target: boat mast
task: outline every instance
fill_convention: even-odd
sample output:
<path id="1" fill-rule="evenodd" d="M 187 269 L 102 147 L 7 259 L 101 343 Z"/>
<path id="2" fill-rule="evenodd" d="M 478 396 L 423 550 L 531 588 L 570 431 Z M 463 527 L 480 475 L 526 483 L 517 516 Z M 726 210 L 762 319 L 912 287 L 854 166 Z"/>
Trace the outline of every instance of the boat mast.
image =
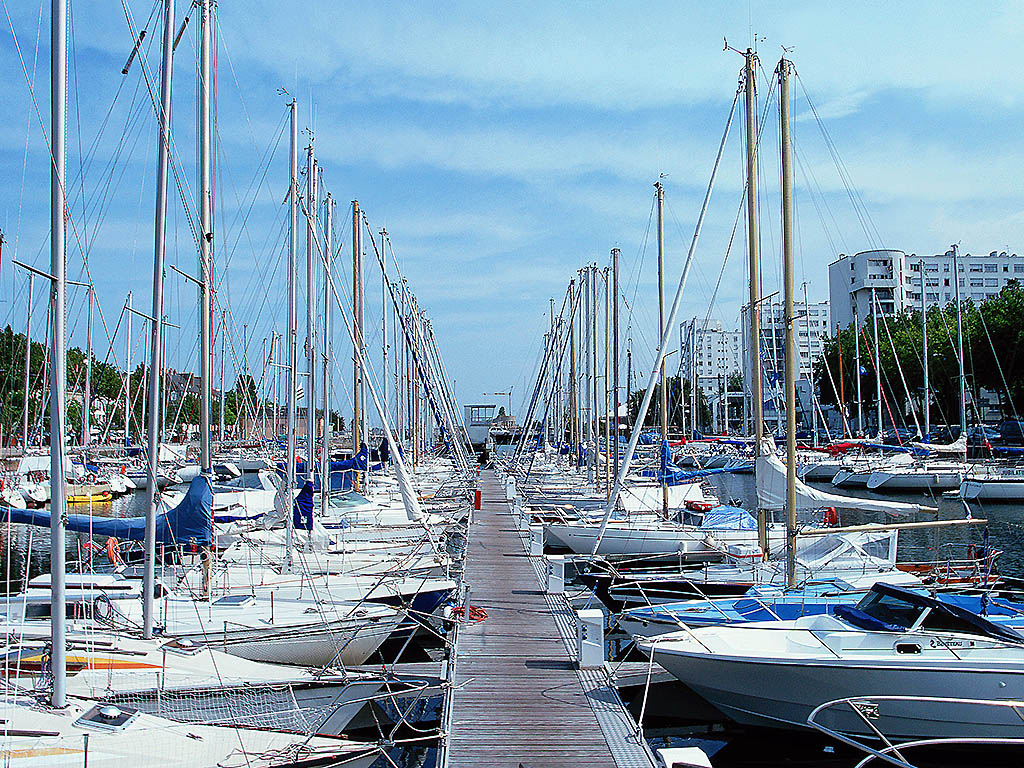
<path id="1" fill-rule="evenodd" d="M 590 414 L 592 442 L 592 450 L 591 463 L 594 473 L 595 490 L 599 490 L 601 483 L 601 472 L 598 462 L 600 435 L 598 416 L 598 376 L 599 372 L 598 363 L 598 338 L 599 316 L 597 285 L 599 273 L 596 264 L 590 266 L 591 324 L 590 330 L 591 342 L 589 350 L 592 358 L 591 401 L 592 405 Z"/>
<path id="2" fill-rule="evenodd" d="M 159 119 L 158 159 L 155 218 L 153 291 L 151 325 L 151 346 L 148 385 L 148 476 L 144 544 L 143 605 L 143 638 L 153 638 L 156 543 L 156 517 L 159 500 L 158 473 L 158 456 L 161 420 L 161 383 L 163 319 L 163 283 L 166 233 L 166 207 L 167 176 L 170 148 L 170 120 L 172 73 L 172 50 L 174 30 L 174 0 L 164 0 L 164 19 L 161 76 L 161 95 Z"/>
<path id="3" fill-rule="evenodd" d="M 295 428 L 296 424 L 297 368 L 297 202 L 298 189 L 297 168 L 298 139 L 296 102 L 294 97 L 289 105 L 290 115 L 290 182 L 289 205 L 288 291 L 287 369 L 288 385 L 287 426 L 287 463 L 285 475 L 285 510 L 286 534 L 284 570 L 290 573 L 293 563 L 293 541 L 294 517 L 292 509 L 295 495 L 296 445 Z"/>
<path id="4" fill-rule="evenodd" d="M 859 344 L 860 332 L 858 315 L 855 303 L 854 308 L 854 323 L 855 357 L 856 393 L 857 401 L 857 432 L 858 436 L 864 434 L 863 423 L 863 412 L 861 386 L 860 343 Z M 841 345 L 840 348 L 840 377 L 842 372 L 841 365 Z"/>
<path id="5" fill-rule="evenodd" d="M 609 368 L 610 300 L 610 269 L 606 266 L 603 270 L 604 294 L 604 359 L 603 390 L 604 394 L 602 410 L 603 410 L 605 427 L 604 432 L 605 446 L 604 477 L 606 496 L 610 496 L 611 486 L 611 456 L 609 406 Z M 553 299 L 552 301 L 552 324 L 553 322 Z"/>
<path id="6" fill-rule="evenodd" d="M 126 351 L 125 374 L 124 409 L 124 425 L 125 445 L 130 445 L 130 382 L 131 368 L 130 364 L 131 356 L 131 348 L 132 302 L 132 292 L 129 290 L 126 301 Z"/>
<path id="7" fill-rule="evenodd" d="M 388 312 L 387 248 L 387 233 L 386 228 L 381 228 L 379 232 L 381 240 L 381 285 L 382 289 L 381 322 L 382 335 L 381 340 L 382 357 L 381 382 L 381 399 L 386 411 L 389 405 L 388 384 L 388 374 L 389 370 L 388 361 L 389 353 L 387 316 Z"/>
<path id="8" fill-rule="evenodd" d="M 966 435 L 966 384 L 963 349 L 962 316 L 960 291 L 959 287 L 960 283 L 958 255 L 958 245 L 951 245 L 953 262 L 953 267 L 955 282 L 955 296 L 957 316 L 957 348 L 959 367 L 960 413 L 960 421 L 961 435 Z"/>
<path id="9" fill-rule="evenodd" d="M 657 203 L 657 237 L 658 257 L 657 261 L 659 301 L 659 337 L 665 334 L 665 296 L 664 273 L 664 188 L 661 180 L 665 176 L 662 174 L 654 185 L 656 189 Z M 667 440 L 668 417 L 665 364 L 663 357 L 659 369 L 659 384 L 660 394 L 659 403 L 661 436 L 662 446 Z M 667 518 L 669 498 L 668 486 L 664 475 L 661 479 L 662 503 L 662 512 Z"/>
<path id="10" fill-rule="evenodd" d="M 876 406 L 877 416 L 876 439 L 881 440 L 882 426 L 882 394 L 880 349 L 879 344 L 877 318 L 879 307 L 877 300 L 875 289 L 872 288 L 871 296 L 872 300 L 873 341 L 874 345 L 876 382 Z"/>
<path id="11" fill-rule="evenodd" d="M 51 314 L 52 318 L 50 399 L 51 515 L 50 523 L 51 537 L 50 551 L 51 605 L 60 607 L 51 611 L 51 638 L 50 665 L 53 678 L 52 705 L 62 709 L 66 704 L 65 583 L 65 524 L 66 508 L 64 464 L 66 363 L 65 350 L 65 230 L 66 202 L 64 181 L 66 165 L 65 131 L 66 127 L 66 68 L 67 12 L 66 0 L 52 0 L 51 35 L 51 131 L 52 153 L 51 176 Z"/>
<path id="12" fill-rule="evenodd" d="M 307 478 L 311 483 L 314 478 L 316 426 L 316 359 L 315 330 L 316 278 L 315 252 L 317 248 L 316 237 L 316 221 L 318 202 L 317 175 L 317 165 L 314 155 L 313 139 L 311 135 L 307 151 L 307 192 L 306 207 L 307 229 L 307 276 L 306 361 L 308 376 L 306 391 L 306 457 Z"/>
<path id="13" fill-rule="evenodd" d="M 360 255 L 359 204 L 357 200 L 352 200 L 352 207 L 353 212 L 352 223 L 353 294 L 354 353 L 353 358 L 353 418 L 352 422 L 353 458 L 357 455 L 360 449 L 360 411 L 361 367 L 359 362 L 361 343 L 361 327 L 359 322 L 361 315 L 360 307 L 361 299 L 361 277 Z M 361 489 L 361 475 L 357 470 L 354 475 L 353 490 L 358 493 Z"/>
<path id="14" fill-rule="evenodd" d="M 793 207 L 789 89 L 789 76 L 791 63 L 783 57 L 778 64 L 780 119 L 782 190 L 784 301 L 785 349 L 786 452 L 787 460 L 786 472 L 787 486 L 787 584 L 791 589 L 796 587 L 796 554 L 797 532 L 796 507 L 796 400 L 795 385 L 797 364 L 794 327 L 793 230 Z"/>
<path id="15" fill-rule="evenodd" d="M 619 426 L 618 413 L 620 405 L 619 396 L 619 302 L 619 265 L 620 249 L 614 247 L 611 251 L 612 259 L 613 328 L 613 397 L 615 426 L 614 435 L 614 474 L 618 474 L 620 458 L 619 443 Z"/>
<path id="16" fill-rule="evenodd" d="M 330 444 L 331 434 L 330 411 L 331 336 L 331 301 L 333 248 L 332 244 L 333 232 L 333 198 L 329 191 L 326 196 L 324 216 L 324 244 L 325 266 L 324 292 L 323 347 L 323 417 L 324 421 L 322 445 L 321 472 L 321 514 L 326 520 L 329 510 L 330 478 Z"/>
<path id="17" fill-rule="evenodd" d="M 201 392 L 199 421 L 200 433 L 200 472 L 212 473 L 212 301 L 212 252 L 214 241 L 213 205 L 211 174 L 211 116 L 210 112 L 212 0 L 200 0 L 199 152 L 199 206 L 200 224 L 199 265 L 200 387 Z M 222 395 L 221 414 L 224 409 Z"/>
<path id="18" fill-rule="evenodd" d="M 221 337 L 222 345 L 220 360 L 219 385 L 219 420 L 218 439 L 223 442 L 226 438 L 225 407 L 225 387 L 224 383 L 226 360 L 226 313 L 222 311 L 221 325 L 219 330 Z"/>
<path id="19" fill-rule="evenodd" d="M 578 422 L 576 408 L 576 401 L 577 397 L 576 390 L 577 375 L 576 364 L 576 312 L 574 308 L 575 302 L 570 302 L 569 333 L 570 337 L 569 344 L 570 370 L 569 391 L 569 441 L 572 449 L 571 466 L 578 466 L 578 442 L 577 438 Z M 569 287 L 570 295 L 575 296 L 575 281 L 571 278 Z M 527 430 L 529 425 L 524 424 L 522 429 Z"/>
<path id="20" fill-rule="evenodd" d="M 747 216 L 750 330 L 749 344 L 750 356 L 750 387 L 751 415 L 753 420 L 754 454 L 755 463 L 760 454 L 763 431 L 763 406 L 760 355 L 759 276 L 759 260 L 756 147 L 757 146 L 755 52 L 749 48 L 744 53 L 744 76 L 746 135 L 746 200 Z M 759 544 L 766 557 L 768 553 L 767 513 L 758 507 L 758 534 Z"/>
<path id="21" fill-rule="evenodd" d="M 930 396 L 928 360 L 927 319 L 925 267 L 924 259 L 920 263 L 920 271 L 922 326 L 923 366 L 924 390 L 923 406 L 924 426 L 924 439 L 930 432 Z"/>
<path id="22" fill-rule="evenodd" d="M 29 272 L 28 298 L 25 340 L 24 381 L 23 406 L 23 451 L 27 456 L 29 441 L 29 420 L 30 402 L 29 398 L 30 378 L 31 344 L 31 324 L 32 308 L 34 273 Z"/>
<path id="23" fill-rule="evenodd" d="M 83 448 L 88 448 L 91 443 L 91 409 L 92 389 L 91 385 L 93 356 L 92 351 L 93 321 L 95 290 L 91 282 L 87 284 L 88 297 L 86 369 L 83 399 L 83 412 L 82 427 L 83 431 L 81 440 Z"/>

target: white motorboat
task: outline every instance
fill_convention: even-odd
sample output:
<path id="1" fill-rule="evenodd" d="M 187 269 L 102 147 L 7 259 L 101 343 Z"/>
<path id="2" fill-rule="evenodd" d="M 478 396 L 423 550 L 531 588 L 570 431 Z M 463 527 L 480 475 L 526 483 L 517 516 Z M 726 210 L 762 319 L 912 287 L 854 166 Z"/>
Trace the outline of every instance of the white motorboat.
<path id="1" fill-rule="evenodd" d="M 821 615 L 789 621 L 689 629 L 638 642 L 658 663 L 733 720 L 744 724 L 773 727 L 804 727 L 811 712 L 821 704 L 848 697 L 869 696 L 943 697 L 960 691 L 991 699 L 1021 700 L 1024 696 L 1024 636 L 970 612 L 896 586 L 877 584 L 856 607 L 836 607 L 836 615 Z M 933 709 L 911 700 L 878 702 L 869 722 L 890 737 L 908 739 L 943 737 L 978 738 L 1020 736 L 1021 720 L 1013 709 L 965 707 L 952 718 L 935 719 Z M 824 724 L 840 732 L 870 736 L 870 727 L 851 710 L 836 709 L 828 714 Z"/>

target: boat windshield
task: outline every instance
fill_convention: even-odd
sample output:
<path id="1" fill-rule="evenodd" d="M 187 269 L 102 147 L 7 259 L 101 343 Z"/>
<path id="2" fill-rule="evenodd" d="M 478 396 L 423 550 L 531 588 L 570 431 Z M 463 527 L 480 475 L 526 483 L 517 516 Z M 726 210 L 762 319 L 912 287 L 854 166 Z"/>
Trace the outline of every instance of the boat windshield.
<path id="1" fill-rule="evenodd" d="M 918 621 L 925 608 L 903 599 L 897 595 L 875 591 L 871 591 L 856 605 L 859 611 L 886 625 L 908 629 Z"/>

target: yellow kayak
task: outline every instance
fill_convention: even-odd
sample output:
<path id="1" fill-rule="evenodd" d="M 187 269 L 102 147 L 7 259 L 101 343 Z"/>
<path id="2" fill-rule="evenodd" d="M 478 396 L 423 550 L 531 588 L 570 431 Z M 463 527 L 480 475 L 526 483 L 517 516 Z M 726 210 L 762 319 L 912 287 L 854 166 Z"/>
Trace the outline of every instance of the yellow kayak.
<path id="1" fill-rule="evenodd" d="M 97 494 L 77 495 L 66 495 L 66 503 L 94 503 L 110 501 L 113 495 L 108 491 L 103 491 Z"/>

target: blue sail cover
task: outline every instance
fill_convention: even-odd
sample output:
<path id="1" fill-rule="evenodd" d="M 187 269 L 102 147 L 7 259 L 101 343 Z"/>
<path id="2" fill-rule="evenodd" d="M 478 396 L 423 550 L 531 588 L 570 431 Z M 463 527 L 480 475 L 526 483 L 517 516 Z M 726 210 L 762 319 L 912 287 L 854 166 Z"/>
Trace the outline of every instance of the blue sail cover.
<path id="1" fill-rule="evenodd" d="M 310 531 L 312 530 L 313 512 L 313 482 L 307 481 L 304 485 L 295 499 L 293 507 L 293 520 L 295 528 Z"/>
<path id="2" fill-rule="evenodd" d="M 175 509 L 156 515 L 156 543 L 166 545 L 189 544 L 209 544 L 211 540 L 213 490 L 208 476 L 199 475 L 192 480 L 188 492 Z M 143 541 L 145 537 L 145 517 L 113 518 L 75 514 L 69 514 L 66 519 L 66 529 L 74 532 L 113 537 L 122 540 Z M 11 522 L 46 527 L 50 527 L 51 517 L 49 510 L 31 510 L 0 507 L 0 522 Z"/>

